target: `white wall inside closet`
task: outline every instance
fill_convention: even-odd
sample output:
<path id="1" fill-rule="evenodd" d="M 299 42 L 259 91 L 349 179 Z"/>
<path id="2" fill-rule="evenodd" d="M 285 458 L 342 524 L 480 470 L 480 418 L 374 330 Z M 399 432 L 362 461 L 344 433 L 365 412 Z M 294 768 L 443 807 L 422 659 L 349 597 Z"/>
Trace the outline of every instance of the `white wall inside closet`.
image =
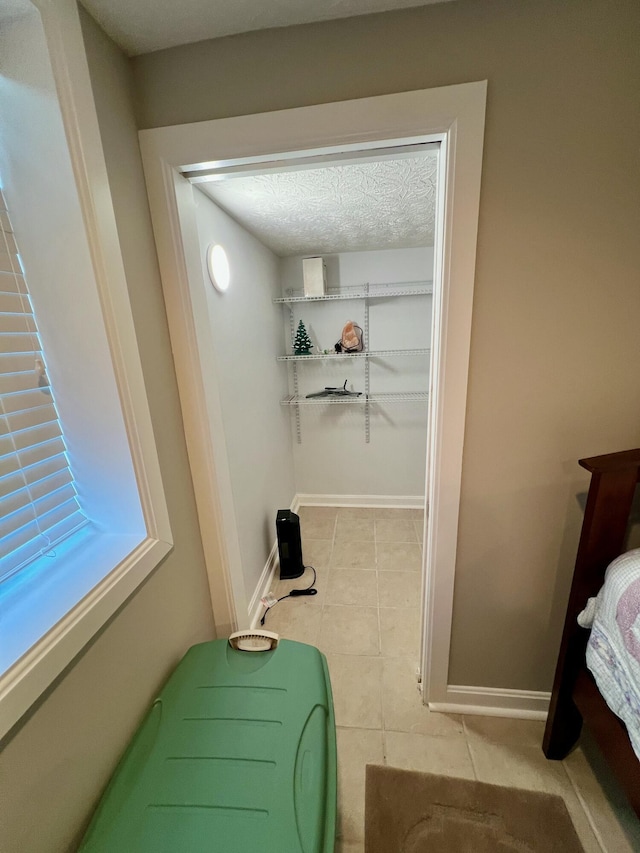
<path id="1" fill-rule="evenodd" d="M 424 496 L 426 453 L 427 402 L 371 405 L 370 443 L 365 442 L 364 411 L 362 405 L 300 406 L 301 443 L 297 443 L 295 428 L 292 433 L 296 490 L 297 494 L 362 496 L 363 502 L 374 496 Z M 407 248 L 343 253 L 326 257 L 329 288 L 358 287 L 366 283 L 392 286 L 399 283 L 432 281 L 433 275 L 433 248 Z M 432 296 L 420 295 L 369 300 L 369 339 L 364 341 L 366 350 L 400 350 L 430 347 L 432 307 Z M 348 320 L 364 325 L 364 300 L 347 300 L 333 302 L 293 303 L 294 328 L 301 318 L 314 344 L 313 353 L 332 348 Z M 429 356 L 396 356 L 369 358 L 371 392 L 428 392 Z M 302 396 L 329 386 L 341 386 L 346 378 L 349 390 L 364 391 L 365 359 L 329 359 L 297 362 L 299 391 Z M 299 292 L 302 288 L 302 257 L 290 257 L 281 259 L 283 296 L 289 288 Z M 288 307 L 283 305 L 284 353 L 292 352 Z M 292 428 L 295 414 L 291 411 Z"/>
<path id="2" fill-rule="evenodd" d="M 230 553 L 238 549 L 247 598 L 253 594 L 275 539 L 275 518 L 278 509 L 289 507 L 295 493 L 288 412 L 280 406 L 280 400 L 287 392 L 286 366 L 275 362 L 282 349 L 282 326 L 281 309 L 271 301 L 280 294 L 279 258 L 218 207 L 211 199 L 194 188 L 203 275 L 216 354 L 215 363 L 209 366 L 218 384 L 224 435 L 217 437 L 217 468 L 227 465 L 233 505 L 224 509 L 235 516 L 236 542 L 231 544 Z M 211 243 L 222 244 L 228 256 L 231 278 L 228 292 L 220 293 L 210 284 L 205 253 Z"/>
<path id="3" fill-rule="evenodd" d="M 371 441 L 366 444 L 363 405 L 301 407 L 301 443 L 297 444 L 294 411 L 280 404 L 292 391 L 292 363 L 277 362 L 277 357 L 291 352 L 289 308 L 272 301 L 290 290 L 302 290 L 302 257 L 280 258 L 194 186 L 194 196 L 202 263 L 202 273 L 216 355 L 210 377 L 218 386 L 222 427 L 216 446 L 218 473 L 228 485 L 229 503 L 225 508 L 231 565 L 242 574 L 247 602 L 253 595 L 274 543 L 276 510 L 290 506 L 296 494 L 322 496 L 334 501 L 345 495 L 362 497 L 363 504 L 373 496 L 422 498 L 424 492 L 427 416 L 426 402 L 371 406 Z M 389 286 L 400 283 L 431 281 L 433 273 L 433 248 L 406 248 L 344 253 L 326 256 L 329 287 L 350 288 L 367 283 Z M 369 339 L 364 341 L 367 350 L 430 348 L 432 296 L 375 298 L 369 301 Z M 364 301 L 295 303 L 294 324 L 302 318 L 314 343 L 314 353 L 333 347 L 348 319 L 364 324 Z M 373 358 L 369 360 L 371 392 L 428 392 L 429 355 Z M 297 362 L 301 394 L 348 381 L 348 388 L 364 390 L 364 358 Z M 210 284 L 206 262 L 207 248 L 217 242 L 227 251 L 232 279 L 228 292 L 220 293 Z"/>

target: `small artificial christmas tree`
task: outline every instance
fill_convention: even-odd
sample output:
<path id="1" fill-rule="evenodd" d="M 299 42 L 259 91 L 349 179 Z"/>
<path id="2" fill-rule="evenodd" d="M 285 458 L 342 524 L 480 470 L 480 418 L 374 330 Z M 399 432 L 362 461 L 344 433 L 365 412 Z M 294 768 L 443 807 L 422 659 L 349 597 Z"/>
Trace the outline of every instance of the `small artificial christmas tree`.
<path id="1" fill-rule="evenodd" d="M 294 355 L 311 355 L 310 351 L 313 345 L 302 320 L 300 320 L 293 343 Z"/>

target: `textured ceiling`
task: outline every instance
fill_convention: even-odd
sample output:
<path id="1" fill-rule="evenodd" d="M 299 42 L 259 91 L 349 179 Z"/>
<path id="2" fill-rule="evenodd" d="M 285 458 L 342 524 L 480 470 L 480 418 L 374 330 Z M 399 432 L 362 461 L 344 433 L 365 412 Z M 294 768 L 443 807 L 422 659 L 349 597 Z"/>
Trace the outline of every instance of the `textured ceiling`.
<path id="1" fill-rule="evenodd" d="M 196 184 L 199 188 L 278 255 L 323 254 L 374 249 L 428 246 L 434 244 L 435 196 L 438 152 L 432 151 L 422 156 L 275 173 Z"/>
<path id="2" fill-rule="evenodd" d="M 250 31 L 341 18 L 441 2 L 450 2 L 450 0 L 321 0 L 213 0 L 107 0 L 82 0 L 83 5 L 113 39 L 131 56 L 137 55 L 183 44 Z"/>

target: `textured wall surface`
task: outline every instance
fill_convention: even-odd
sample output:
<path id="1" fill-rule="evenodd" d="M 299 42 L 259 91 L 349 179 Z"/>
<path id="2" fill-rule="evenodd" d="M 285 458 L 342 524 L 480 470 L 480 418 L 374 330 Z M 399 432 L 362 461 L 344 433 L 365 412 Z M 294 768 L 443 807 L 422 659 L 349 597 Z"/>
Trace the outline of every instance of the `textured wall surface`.
<path id="1" fill-rule="evenodd" d="M 456 583 L 450 682 L 460 684 L 544 690 L 550 687 L 581 520 L 577 495 L 587 483 L 575 461 L 580 457 L 635 446 L 640 442 L 640 384 L 634 379 L 639 361 L 640 175 L 637 153 L 640 119 L 636 98 L 640 87 L 640 6 L 636 0 L 518 0 L 459 0 L 451 3 L 353 19 L 267 31 L 194 44 L 136 58 L 133 62 L 140 127 L 159 126 L 488 79 L 488 99 Z"/>
<path id="2" fill-rule="evenodd" d="M 274 360 L 281 349 L 280 308 L 271 301 L 280 294 L 279 259 L 206 196 L 194 189 L 194 194 L 203 268 L 203 277 L 216 362 L 207 367 L 217 375 L 234 514 L 247 604 L 251 600 L 276 537 L 275 520 L 278 508 L 289 508 L 295 494 L 293 461 L 287 411 L 279 404 L 286 391 L 286 370 Z M 225 247 L 231 272 L 230 289 L 222 295 L 211 285 L 206 264 L 207 249 L 214 242 Z M 248 627 L 248 621 L 238 627 Z"/>

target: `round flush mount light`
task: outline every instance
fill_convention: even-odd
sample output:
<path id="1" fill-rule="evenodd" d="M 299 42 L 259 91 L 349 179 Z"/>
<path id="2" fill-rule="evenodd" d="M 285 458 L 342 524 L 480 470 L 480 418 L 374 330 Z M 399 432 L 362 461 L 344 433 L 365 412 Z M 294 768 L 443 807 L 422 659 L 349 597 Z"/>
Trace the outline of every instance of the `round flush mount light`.
<path id="1" fill-rule="evenodd" d="M 218 244 L 211 244 L 208 249 L 207 254 L 207 265 L 210 278 L 215 288 L 220 292 L 227 292 L 230 281 L 230 269 L 227 255 L 223 247 Z"/>

